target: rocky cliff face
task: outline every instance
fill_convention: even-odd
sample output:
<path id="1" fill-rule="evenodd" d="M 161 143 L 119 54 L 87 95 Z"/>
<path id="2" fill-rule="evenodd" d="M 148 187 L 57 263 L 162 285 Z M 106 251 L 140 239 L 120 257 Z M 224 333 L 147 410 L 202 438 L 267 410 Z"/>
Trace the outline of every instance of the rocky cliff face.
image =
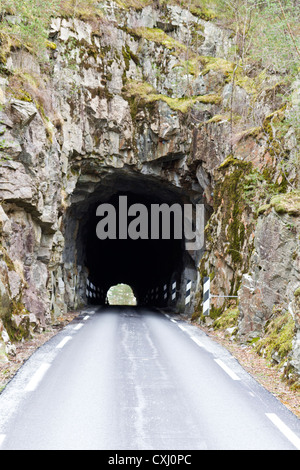
<path id="1" fill-rule="evenodd" d="M 71 17 L 53 19 L 49 35 L 48 62 L 40 65 L 33 55 L 21 49 L 10 50 L 2 65 L 0 81 L 1 117 L 0 214 L 1 226 L 0 292 L 2 329 L 8 351 L 11 341 L 24 337 L 66 311 L 85 302 L 86 265 L 78 241 L 80 221 L 94 198 L 111 190 L 111 183 L 133 185 L 155 183 L 162 199 L 165 190 L 176 191 L 188 200 L 204 202 L 207 210 L 206 250 L 201 260 L 191 254 L 198 271 L 195 281 L 195 317 L 201 316 L 202 279 L 205 274 L 211 276 L 213 294 L 238 296 L 238 336 L 245 341 L 260 337 L 269 321 L 275 316 L 288 314 L 293 320 L 293 347 L 289 357 L 294 371 L 300 373 L 300 255 L 299 244 L 300 214 L 298 130 L 293 120 L 299 109 L 299 82 L 294 82 L 288 107 L 282 100 L 282 91 L 286 86 L 279 74 L 267 74 L 257 67 L 244 71 L 236 67 L 231 56 L 232 32 L 219 26 L 208 18 L 175 5 L 127 9 L 113 2 L 103 2 L 101 15 L 83 19 Z M 212 316 L 225 311 L 229 303 L 222 298 L 213 301 Z"/>

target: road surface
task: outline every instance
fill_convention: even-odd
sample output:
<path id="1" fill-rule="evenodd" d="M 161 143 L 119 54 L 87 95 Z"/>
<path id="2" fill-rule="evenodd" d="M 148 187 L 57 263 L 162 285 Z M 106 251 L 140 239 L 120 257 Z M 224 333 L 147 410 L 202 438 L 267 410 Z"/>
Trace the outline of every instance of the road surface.
<path id="1" fill-rule="evenodd" d="M 0 448 L 18 450 L 60 449 L 69 450 L 115 449 L 122 450 L 237 450 L 244 449 L 300 450 L 300 420 L 244 371 L 236 360 L 225 350 L 197 328 L 170 314 L 166 315 L 157 311 L 131 307 L 94 308 L 90 307 L 59 333 L 34 353 L 10 382 L 0 396 Z"/>

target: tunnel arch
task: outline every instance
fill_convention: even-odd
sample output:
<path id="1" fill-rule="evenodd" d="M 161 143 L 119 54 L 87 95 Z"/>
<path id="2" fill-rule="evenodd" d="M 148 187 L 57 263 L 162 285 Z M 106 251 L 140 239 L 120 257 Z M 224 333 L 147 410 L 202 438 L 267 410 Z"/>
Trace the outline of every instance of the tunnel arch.
<path id="1" fill-rule="evenodd" d="M 185 287 L 188 281 L 198 284 L 197 265 L 202 252 L 190 252 L 186 250 L 184 237 L 176 239 L 172 231 L 170 239 L 133 239 L 112 239 L 100 240 L 96 230 L 99 219 L 96 209 L 102 204 L 109 204 L 117 210 L 120 197 L 126 198 L 129 207 L 135 204 L 141 204 L 148 209 L 149 215 L 153 204 L 177 205 L 181 207 L 185 204 L 194 204 L 202 199 L 201 191 L 188 191 L 155 177 L 139 173 L 115 169 L 99 175 L 83 175 L 78 181 L 64 219 L 64 235 L 65 239 L 64 256 L 64 271 L 68 306 L 72 308 L 87 303 L 100 305 L 105 304 L 106 294 L 110 286 L 122 283 L 130 285 L 135 293 L 138 305 L 169 306 L 180 306 L 185 311 Z"/>

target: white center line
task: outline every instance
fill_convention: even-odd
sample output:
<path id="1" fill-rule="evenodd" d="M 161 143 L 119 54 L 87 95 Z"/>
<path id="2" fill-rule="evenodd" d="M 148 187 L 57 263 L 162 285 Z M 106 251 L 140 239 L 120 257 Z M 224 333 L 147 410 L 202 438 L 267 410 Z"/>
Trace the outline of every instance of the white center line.
<path id="1" fill-rule="evenodd" d="M 66 337 L 62 339 L 62 341 L 55 347 L 60 349 L 63 348 L 66 343 L 73 338 L 70 336 L 66 336 Z"/>
<path id="2" fill-rule="evenodd" d="M 50 366 L 51 365 L 47 363 L 43 363 L 35 373 L 25 388 L 25 391 L 34 391 L 45 374 L 49 368 Z"/>
<path id="3" fill-rule="evenodd" d="M 299 451 L 300 449 L 300 439 L 283 421 L 274 413 L 266 413 L 266 415 L 273 423 L 284 435 Z"/>
<path id="4" fill-rule="evenodd" d="M 223 361 L 219 359 L 214 359 L 217 364 L 234 380 L 240 380 L 240 379 Z"/>

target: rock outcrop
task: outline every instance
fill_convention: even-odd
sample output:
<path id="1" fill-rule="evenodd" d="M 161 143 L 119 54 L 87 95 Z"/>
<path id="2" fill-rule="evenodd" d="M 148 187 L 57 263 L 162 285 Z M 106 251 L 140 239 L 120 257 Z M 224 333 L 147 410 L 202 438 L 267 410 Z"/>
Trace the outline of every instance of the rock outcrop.
<path id="1" fill-rule="evenodd" d="M 3 65 L 0 80 L 1 115 L 0 216 L 1 225 L 0 293 L 2 329 L 6 342 L 28 335 L 70 308 L 76 308 L 85 301 L 85 285 L 87 274 L 77 243 L 79 212 L 87 211 L 87 202 L 100 187 L 109 188 L 111 175 L 126 175 L 131 182 L 143 177 L 179 191 L 191 200 L 201 200 L 207 209 L 206 250 L 199 264 L 199 275 L 196 280 L 195 317 L 202 314 L 202 277 L 211 276 L 213 294 L 239 297 L 239 338 L 248 340 L 261 335 L 275 308 L 291 314 L 295 322 L 295 335 L 290 359 L 293 367 L 300 375 L 300 323 L 299 294 L 300 283 L 299 216 L 299 136 L 292 120 L 299 107 L 299 82 L 294 82 L 289 106 L 282 101 L 282 84 L 280 74 L 263 74 L 259 67 L 246 71 L 237 68 L 231 56 L 232 32 L 203 17 L 176 5 L 127 9 L 114 2 L 103 2 L 101 16 L 82 19 L 74 17 L 53 18 L 49 34 L 48 62 L 42 65 L 30 54 L 22 49 L 10 50 Z M 228 306 L 224 299 L 214 299 L 212 313 L 219 314 Z"/>

